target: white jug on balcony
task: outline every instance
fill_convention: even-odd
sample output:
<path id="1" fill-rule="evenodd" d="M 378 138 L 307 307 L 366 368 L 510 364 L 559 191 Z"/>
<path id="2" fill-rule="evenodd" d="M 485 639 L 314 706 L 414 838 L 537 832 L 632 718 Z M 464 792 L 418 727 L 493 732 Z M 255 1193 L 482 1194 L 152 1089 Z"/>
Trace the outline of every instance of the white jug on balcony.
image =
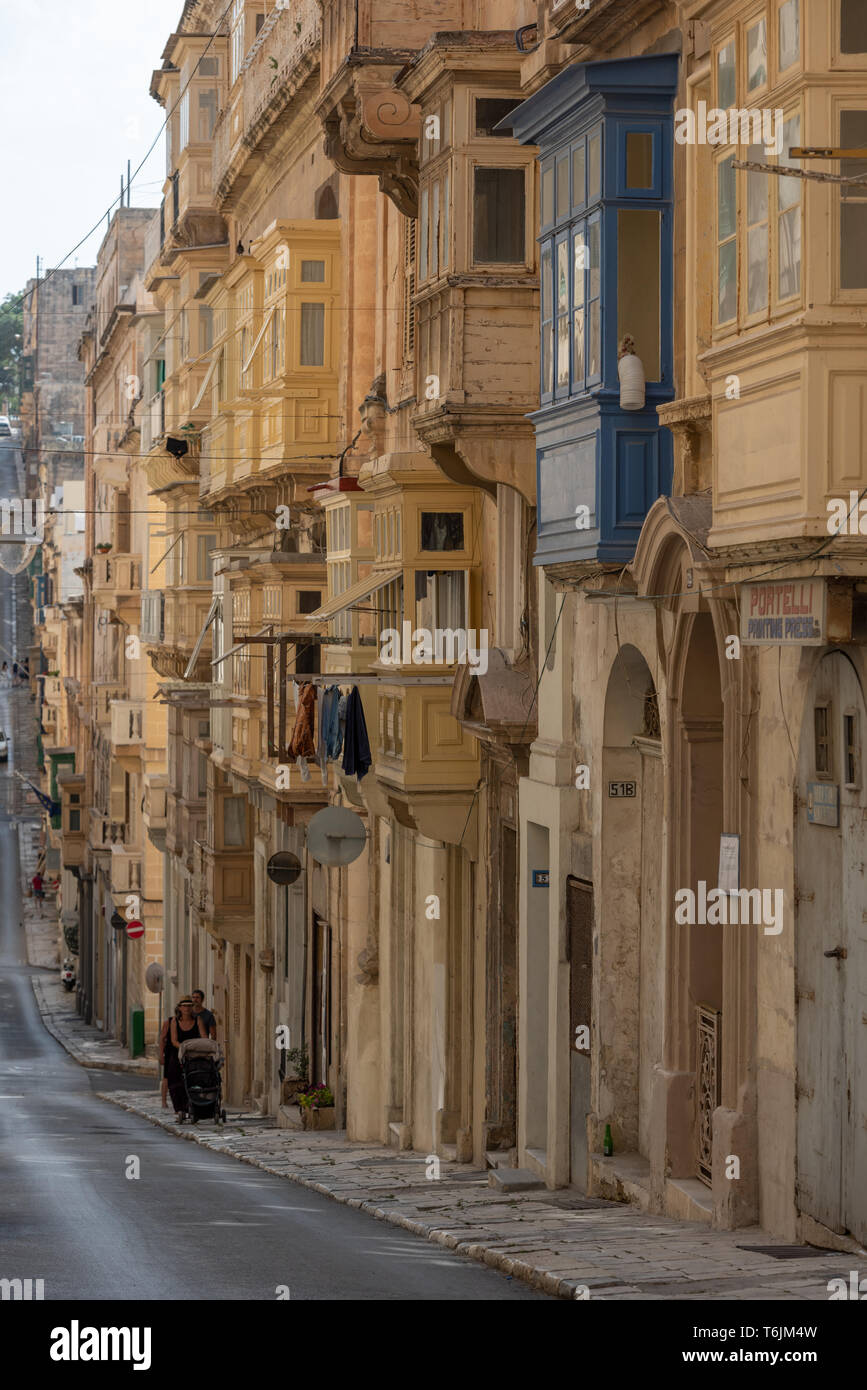
<path id="1" fill-rule="evenodd" d="M 636 353 L 634 340 L 627 334 L 620 343 L 618 368 L 620 385 L 620 408 L 627 411 L 642 410 L 645 406 L 645 375 L 643 363 Z"/>

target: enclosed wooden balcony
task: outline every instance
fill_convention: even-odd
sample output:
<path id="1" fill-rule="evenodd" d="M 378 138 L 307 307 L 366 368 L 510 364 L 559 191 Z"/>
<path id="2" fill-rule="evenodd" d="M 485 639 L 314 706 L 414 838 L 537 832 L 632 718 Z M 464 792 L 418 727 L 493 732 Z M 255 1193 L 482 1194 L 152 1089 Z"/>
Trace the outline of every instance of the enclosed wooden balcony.
<path id="1" fill-rule="evenodd" d="M 377 778 L 404 791 L 468 791 L 475 788 L 479 775 L 479 753 L 476 739 L 464 731 L 451 712 L 451 679 L 432 681 L 430 685 L 391 683 L 386 678 L 376 688 L 376 740 L 371 739 Z"/>
<path id="2" fill-rule="evenodd" d="M 144 727 L 146 703 L 144 700 L 114 700 L 111 705 L 111 740 L 114 748 L 139 747 L 144 743 Z"/>
<path id="3" fill-rule="evenodd" d="M 111 845 L 110 875 L 112 892 L 117 894 L 139 893 L 142 887 L 142 853 L 140 848 L 129 847 L 115 840 Z"/>
<path id="4" fill-rule="evenodd" d="M 275 141 L 293 119 L 299 96 L 308 83 L 316 83 L 319 27 L 319 8 L 315 0 L 286 0 L 286 4 L 274 9 L 265 18 L 257 38 L 244 59 L 239 80 L 235 84 L 230 102 L 217 121 L 213 139 L 213 185 L 217 204 L 223 212 L 234 208 L 247 185 L 268 157 Z"/>
<path id="5" fill-rule="evenodd" d="M 229 941 L 236 944 L 251 944 L 254 939 L 253 875 L 253 855 L 249 851 L 240 854 L 224 850 L 218 852 L 198 839 L 193 846 L 193 872 L 192 881 L 193 903 L 204 926 L 219 941 Z"/>
<path id="6" fill-rule="evenodd" d="M 61 863 L 66 870 L 80 867 L 84 862 L 86 850 L 86 813 L 84 804 L 86 795 L 86 778 L 84 774 L 66 770 L 58 774 L 57 783 L 61 801 Z"/>
<path id="7" fill-rule="evenodd" d="M 94 597 L 99 605 L 114 612 L 127 624 L 138 623 L 140 612 L 140 600 L 142 569 L 141 556 L 116 553 L 112 551 L 107 554 L 96 554 L 93 558 L 93 589 Z"/>
<path id="8" fill-rule="evenodd" d="M 142 817 L 149 840 L 159 850 L 164 853 L 166 846 L 168 779 L 167 775 L 156 775 L 145 778 L 144 803 Z"/>

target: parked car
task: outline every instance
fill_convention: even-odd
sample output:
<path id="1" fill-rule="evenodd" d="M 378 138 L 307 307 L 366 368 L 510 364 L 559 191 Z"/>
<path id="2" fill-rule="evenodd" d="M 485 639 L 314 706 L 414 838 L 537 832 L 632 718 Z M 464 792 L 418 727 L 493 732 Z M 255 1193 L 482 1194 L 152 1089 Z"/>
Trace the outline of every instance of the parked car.
<path id="1" fill-rule="evenodd" d="M 0 760 L 4 761 L 8 760 L 8 742 L 4 731 L 0 730 Z"/>
<path id="2" fill-rule="evenodd" d="M 12 437 L 12 429 L 9 417 L 4 415 L 0 415 L 0 437 Z"/>

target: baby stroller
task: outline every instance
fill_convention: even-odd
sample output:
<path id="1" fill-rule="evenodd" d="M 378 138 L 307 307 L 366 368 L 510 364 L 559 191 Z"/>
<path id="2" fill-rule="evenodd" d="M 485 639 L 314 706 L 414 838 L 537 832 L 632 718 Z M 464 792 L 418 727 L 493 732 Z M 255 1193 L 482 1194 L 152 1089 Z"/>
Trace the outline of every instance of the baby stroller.
<path id="1" fill-rule="evenodd" d="M 190 1115 L 193 1125 L 201 1119 L 213 1119 L 218 1124 L 226 1122 L 226 1111 L 222 1107 L 221 1082 L 220 1069 L 223 1061 L 218 1043 L 212 1039 L 199 1038 L 183 1042 L 179 1048 L 178 1055 L 183 1074 Z"/>

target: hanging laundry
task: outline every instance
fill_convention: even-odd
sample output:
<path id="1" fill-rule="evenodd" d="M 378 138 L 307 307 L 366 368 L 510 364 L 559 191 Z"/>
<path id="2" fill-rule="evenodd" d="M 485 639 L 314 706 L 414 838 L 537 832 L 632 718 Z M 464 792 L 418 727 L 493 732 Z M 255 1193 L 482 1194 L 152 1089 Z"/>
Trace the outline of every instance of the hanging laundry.
<path id="1" fill-rule="evenodd" d="M 319 703 L 319 721 L 317 743 L 317 756 L 323 776 L 323 783 L 326 779 L 326 762 L 339 757 L 342 747 L 342 731 L 339 718 L 340 690 L 335 684 L 323 690 Z"/>
<path id="2" fill-rule="evenodd" d="M 357 775 L 359 783 L 371 766 L 371 757 L 370 748 L 361 698 L 357 686 L 354 685 L 348 697 L 346 709 L 346 725 L 342 768 L 349 775 Z"/>
<path id="3" fill-rule="evenodd" d="M 309 781 L 310 775 L 307 760 L 315 758 L 316 752 L 313 735 L 316 694 L 315 685 L 305 682 L 301 687 L 298 697 L 296 718 L 288 748 L 289 756 L 294 758 L 300 771 L 302 781 Z"/>

